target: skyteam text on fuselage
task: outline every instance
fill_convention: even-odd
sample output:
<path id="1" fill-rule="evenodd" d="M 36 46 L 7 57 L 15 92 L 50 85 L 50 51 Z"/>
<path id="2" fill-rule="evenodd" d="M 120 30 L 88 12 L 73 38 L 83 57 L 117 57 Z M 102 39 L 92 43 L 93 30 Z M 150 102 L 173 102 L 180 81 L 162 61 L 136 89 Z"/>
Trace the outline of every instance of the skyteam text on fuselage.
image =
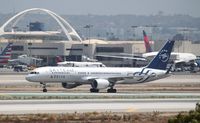
<path id="1" fill-rule="evenodd" d="M 26 76 L 26 80 L 30 81 L 31 82 L 39 82 L 43 84 L 43 92 L 47 92 L 46 85 L 46 83 L 62 83 L 63 88 L 72 88 L 85 84 L 90 84 L 91 86 L 90 92 L 99 92 L 100 89 L 103 89 L 110 88 L 106 91 L 110 93 L 115 93 L 117 89 L 114 89 L 114 85 L 117 84 L 131 84 L 142 83 L 151 81 L 167 77 L 169 72 L 166 70 L 167 66 L 174 43 L 175 42 L 170 40 L 166 42 L 166 43 L 160 51 L 150 63 L 146 67 L 138 68 L 126 68 L 120 67 L 122 68 L 108 67 L 97 67 L 93 68 L 83 67 L 46 67 L 36 68 L 35 70 L 31 71 L 29 75 Z"/>

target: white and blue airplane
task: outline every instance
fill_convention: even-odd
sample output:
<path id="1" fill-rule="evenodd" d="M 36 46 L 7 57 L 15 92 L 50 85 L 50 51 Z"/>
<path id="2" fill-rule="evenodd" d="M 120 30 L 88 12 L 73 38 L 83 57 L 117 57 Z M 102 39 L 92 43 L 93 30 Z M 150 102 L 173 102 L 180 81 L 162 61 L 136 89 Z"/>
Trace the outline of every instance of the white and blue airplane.
<path id="1" fill-rule="evenodd" d="M 155 57 L 146 67 L 138 68 L 130 68 L 116 67 L 118 68 L 112 67 L 97 67 L 93 68 L 89 67 L 43 67 L 37 68 L 32 71 L 26 76 L 26 80 L 30 81 L 31 82 L 39 82 L 44 85 L 43 86 L 43 92 L 47 92 L 46 85 L 46 83 L 62 83 L 63 87 L 68 89 L 76 87 L 85 84 L 90 84 L 91 86 L 90 92 L 99 92 L 100 89 L 103 89 L 110 88 L 106 90 L 109 93 L 116 93 L 117 90 L 113 88 L 115 84 L 131 84 L 142 83 L 151 81 L 163 78 L 169 76 L 169 69 L 167 69 L 167 64 L 169 60 L 174 43 L 175 42 L 170 40 L 166 42 L 166 43 L 163 47 Z"/>
<path id="2" fill-rule="evenodd" d="M 171 55 L 173 59 L 172 59 L 174 63 L 174 67 L 179 66 L 183 66 L 187 65 L 186 66 L 190 65 L 192 68 L 192 66 L 196 66 L 197 63 L 196 62 L 197 57 L 194 54 L 190 53 L 184 53 L 176 52 L 172 52 Z M 143 29 L 144 42 L 146 50 L 146 53 L 142 54 L 142 57 L 146 59 L 152 58 L 157 55 L 158 52 L 153 51 L 150 44 L 148 37 L 146 34 L 146 33 Z"/>

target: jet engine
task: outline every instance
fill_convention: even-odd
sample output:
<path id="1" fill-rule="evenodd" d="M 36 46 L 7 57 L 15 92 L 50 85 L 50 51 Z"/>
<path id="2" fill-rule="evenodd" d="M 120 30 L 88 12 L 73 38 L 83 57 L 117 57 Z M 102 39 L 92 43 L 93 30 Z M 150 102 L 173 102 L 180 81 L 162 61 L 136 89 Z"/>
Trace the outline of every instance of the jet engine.
<path id="1" fill-rule="evenodd" d="M 109 87 L 110 83 L 108 80 L 104 79 L 95 79 L 92 83 L 92 88 L 99 89 L 104 89 L 108 87 Z"/>
<path id="2" fill-rule="evenodd" d="M 67 89 L 71 89 L 81 85 L 82 84 L 74 83 L 62 83 L 62 87 Z"/>

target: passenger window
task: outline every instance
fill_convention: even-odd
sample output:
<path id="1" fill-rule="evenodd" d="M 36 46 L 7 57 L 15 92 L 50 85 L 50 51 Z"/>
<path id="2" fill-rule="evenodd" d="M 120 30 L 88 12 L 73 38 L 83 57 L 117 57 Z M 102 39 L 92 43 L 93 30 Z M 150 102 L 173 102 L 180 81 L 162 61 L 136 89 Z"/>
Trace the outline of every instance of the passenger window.
<path id="1" fill-rule="evenodd" d="M 30 72 L 30 74 L 39 74 L 39 72 Z"/>

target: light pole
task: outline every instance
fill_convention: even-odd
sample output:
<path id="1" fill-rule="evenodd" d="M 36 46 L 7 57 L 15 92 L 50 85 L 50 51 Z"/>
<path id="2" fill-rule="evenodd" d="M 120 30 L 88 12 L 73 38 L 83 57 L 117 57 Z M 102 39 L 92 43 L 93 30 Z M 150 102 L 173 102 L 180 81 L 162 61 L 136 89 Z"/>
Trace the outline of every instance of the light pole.
<path id="1" fill-rule="evenodd" d="M 135 29 L 139 26 L 131 26 L 132 30 L 133 28 L 133 39 L 136 39 L 134 37 L 136 37 Z"/>
<path id="2" fill-rule="evenodd" d="M 188 39 L 189 42 L 189 39 L 188 34 L 189 34 L 191 30 L 190 29 L 186 27 L 187 28 L 185 28 L 181 30 L 184 37 L 183 36 L 184 41 L 182 41 L 183 52 L 185 52 L 185 43 Z"/>
<path id="3" fill-rule="evenodd" d="M 17 38 L 16 33 L 16 32 L 18 28 L 19 27 L 15 26 L 13 27 L 12 28 L 12 32 L 14 32 L 14 39 L 11 40 L 16 41 Z"/>
<path id="4" fill-rule="evenodd" d="M 90 43 L 90 28 L 94 26 L 93 25 L 89 25 L 91 24 L 84 26 L 84 28 L 88 29 L 88 35 L 89 45 Z"/>

